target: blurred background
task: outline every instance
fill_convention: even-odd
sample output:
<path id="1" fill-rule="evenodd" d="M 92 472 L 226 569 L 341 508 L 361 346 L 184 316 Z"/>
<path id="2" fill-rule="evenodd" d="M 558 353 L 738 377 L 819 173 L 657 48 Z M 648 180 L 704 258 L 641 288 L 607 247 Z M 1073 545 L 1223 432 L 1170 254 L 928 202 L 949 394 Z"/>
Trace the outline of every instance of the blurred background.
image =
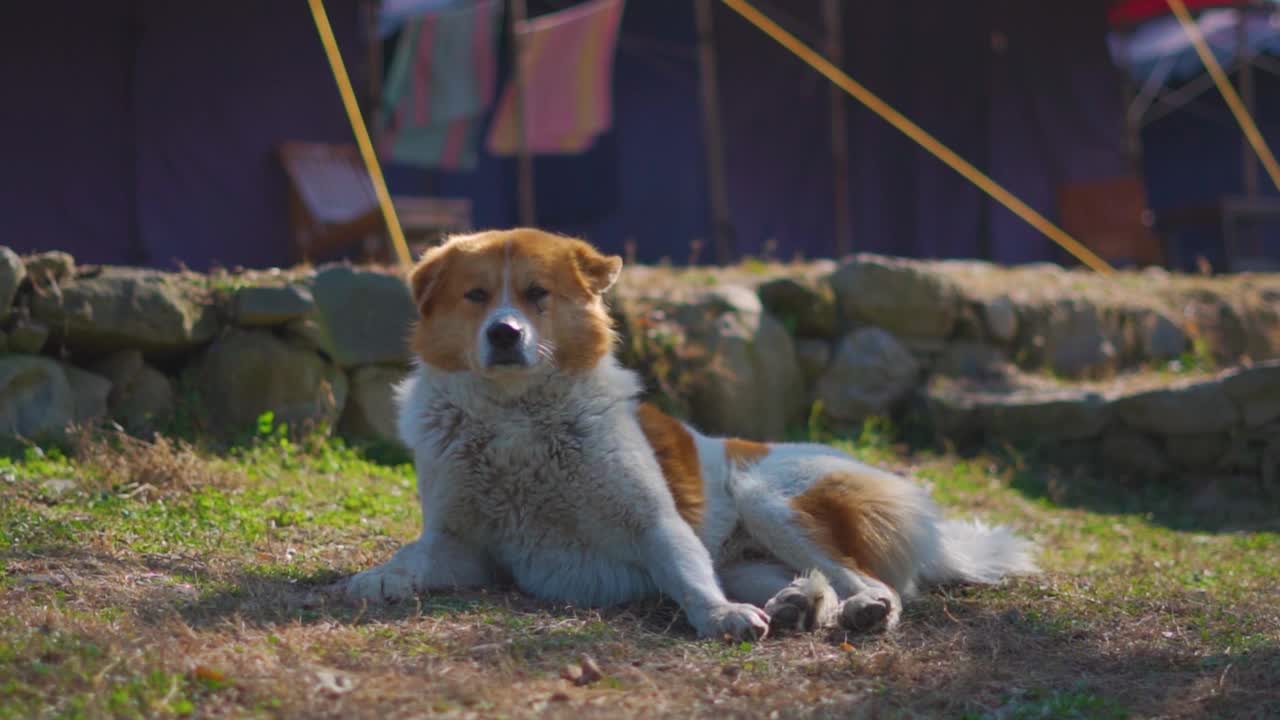
<path id="1" fill-rule="evenodd" d="M 640 262 L 728 262 L 745 257 L 829 257 L 853 251 L 1019 263 L 1068 260 L 1050 241 L 992 201 L 720 3 L 707 0 L 327 0 L 326 8 L 407 233 L 419 243 L 454 230 L 530 223 L 581 236 Z M 7 92 L 0 119 L 0 238 L 21 252 L 62 248 L 83 262 L 190 268 L 279 266 L 341 258 L 389 260 L 373 196 L 307 5 L 301 0 L 59 2 L 0 5 L 0 82 Z M 757 7 L 1028 203 L 1116 265 L 1253 270 L 1280 267 L 1280 200 L 1164 0 L 972 0 L 768 0 Z M 1276 2 L 1188 1 L 1204 33 L 1270 142 L 1280 140 L 1280 30 Z M 524 57 L 525 82 L 513 84 L 516 56 Z"/>

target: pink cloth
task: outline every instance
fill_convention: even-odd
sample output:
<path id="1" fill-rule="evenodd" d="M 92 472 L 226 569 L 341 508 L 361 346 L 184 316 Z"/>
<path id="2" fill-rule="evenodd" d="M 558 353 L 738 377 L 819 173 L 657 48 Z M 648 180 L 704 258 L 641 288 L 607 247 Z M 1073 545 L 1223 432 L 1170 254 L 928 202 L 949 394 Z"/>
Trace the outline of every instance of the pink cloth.
<path id="1" fill-rule="evenodd" d="M 568 9 L 527 20 L 515 29 L 522 39 L 521 62 L 525 77 L 523 117 L 527 147 L 532 154 L 575 154 L 587 150 L 599 135 L 609 130 L 612 123 L 612 70 L 624 0 L 594 0 Z M 500 99 L 487 141 L 488 151 L 496 155 L 512 155 L 518 151 L 519 138 L 515 104 L 514 74 L 509 80 Z"/>

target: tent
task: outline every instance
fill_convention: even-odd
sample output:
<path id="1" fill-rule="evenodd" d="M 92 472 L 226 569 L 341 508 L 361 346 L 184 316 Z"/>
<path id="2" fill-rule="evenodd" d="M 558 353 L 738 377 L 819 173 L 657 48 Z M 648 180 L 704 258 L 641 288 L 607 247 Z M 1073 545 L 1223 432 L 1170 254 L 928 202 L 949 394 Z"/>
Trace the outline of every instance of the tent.
<path id="1" fill-rule="evenodd" d="M 867 0 L 851 7 L 842 27 L 847 71 L 1044 213 L 1055 216 L 1057 188 L 1064 182 L 1124 173 L 1126 161 L 1119 73 L 1108 56 L 1106 0 L 1085 0 L 1063 7 L 1004 0 L 960 4 L 915 0 Z M 685 0 L 649 0 L 628 3 L 615 70 L 615 128 L 582 157 L 536 157 L 538 221 L 558 229 L 584 234 L 613 251 L 632 239 L 641 260 L 687 260 L 693 240 L 709 239 L 693 5 Z M 826 80 L 717 3 L 714 24 L 729 204 L 738 254 L 831 255 L 833 236 L 830 96 Z M 980 195 L 978 191 L 865 110 L 850 107 L 845 127 L 851 149 L 849 194 L 855 249 L 930 257 L 988 257 L 1009 263 L 1059 258 L 1050 241 Z M 480 225 L 505 225 L 516 221 L 513 161 L 483 155 L 478 172 L 462 175 L 390 168 L 393 187 L 429 187 L 444 194 L 473 196 Z M 801 0 L 760 6 L 812 46 L 823 46 L 821 2 Z M 565 6 L 565 2 L 530 0 L 531 16 Z"/>
<path id="2" fill-rule="evenodd" d="M 1275 267 L 1280 254 L 1276 231 L 1280 225 L 1280 202 L 1274 185 L 1260 170 L 1255 150 L 1248 145 L 1179 22 L 1158 8 L 1131 0 L 1113 9 L 1113 15 L 1127 8 L 1110 39 L 1112 56 L 1130 79 L 1127 119 L 1135 146 L 1141 149 L 1141 162 L 1161 230 L 1174 247 L 1175 263 L 1186 266 L 1193 256 L 1204 256 L 1217 268 Z M 1280 1 L 1246 2 L 1197 2 L 1202 12 L 1195 20 L 1217 62 L 1232 76 L 1250 114 L 1273 145 L 1280 132 L 1280 57 Z"/>
<path id="3" fill-rule="evenodd" d="M 303 2 L 189 4 L 142 0 L 106 4 L 74 0 L 60 4 L 15 3 L 0 8 L 0 73 L 18 102 L 7 103 L 0 123 L 7 166 L 0 173 L 0 237 L 21 250 L 64 247 L 88 262 L 130 262 L 164 266 L 267 265 L 288 262 L 286 185 L 273 151 L 283 140 L 349 141 L 349 130 Z M 840 34 L 845 50 L 845 69 L 1051 219 L 1056 217 L 1056 192 L 1065 183 L 1129 173 L 1120 74 L 1106 44 L 1116 9 L 1108 0 L 1050 4 L 1003 0 L 948 4 L 929 0 L 866 0 L 847 7 Z M 688 260 L 696 241 L 710 238 L 693 3 L 683 0 L 638 0 L 627 4 L 614 76 L 615 126 L 584 155 L 537 157 L 539 225 L 586 236 L 614 252 L 633 245 L 640 260 Z M 713 17 L 728 201 L 738 254 L 829 255 L 833 250 L 831 94 L 825 80 L 717 3 Z M 1060 259 L 1055 246 L 847 98 L 848 197 L 854 249 L 930 257 L 983 257 L 1010 263 Z M 477 226 L 502 226 L 516 223 L 515 161 L 482 153 L 477 171 L 465 174 L 387 167 L 392 192 L 471 197 Z M 326 5 L 357 89 L 364 90 L 375 20 L 361 0 L 327 0 Z M 821 0 L 772 1 L 760 6 L 815 48 L 825 40 Z M 527 0 L 530 16 L 562 9 L 570 0 Z"/>
<path id="4" fill-rule="evenodd" d="M 347 142 L 351 136 L 305 1 L 192 3 L 166 0 L 67 0 L 53 3 L 0 2 L 0 83 L 7 91 L 0 118 L 0 243 L 25 251 L 56 248 L 68 250 L 84 262 L 132 263 L 172 267 L 178 262 L 201 270 L 213 264 L 263 266 L 287 261 L 288 225 L 285 178 L 274 156 L 275 146 L 283 139 Z M 331 21 L 357 81 L 366 65 L 360 0 L 326 0 Z"/>

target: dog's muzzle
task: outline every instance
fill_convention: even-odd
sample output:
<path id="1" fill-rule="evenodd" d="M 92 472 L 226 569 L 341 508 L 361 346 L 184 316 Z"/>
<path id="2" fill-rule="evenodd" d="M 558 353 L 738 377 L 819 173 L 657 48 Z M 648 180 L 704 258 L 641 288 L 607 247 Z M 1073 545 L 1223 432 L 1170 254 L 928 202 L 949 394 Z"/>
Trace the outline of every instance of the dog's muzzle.
<path id="1" fill-rule="evenodd" d="M 489 346 L 488 367 L 509 366 L 523 367 L 530 364 L 524 351 L 526 332 L 522 326 L 515 318 L 505 317 L 493 320 L 485 330 L 485 337 Z"/>

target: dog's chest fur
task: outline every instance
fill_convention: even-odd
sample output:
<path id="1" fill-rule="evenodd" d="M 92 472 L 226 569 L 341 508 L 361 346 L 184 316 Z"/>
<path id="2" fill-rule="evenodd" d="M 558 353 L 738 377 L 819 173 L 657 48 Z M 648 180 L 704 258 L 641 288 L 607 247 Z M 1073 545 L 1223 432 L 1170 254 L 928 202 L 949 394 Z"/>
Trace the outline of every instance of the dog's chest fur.
<path id="1" fill-rule="evenodd" d="M 607 605 L 653 591 L 651 579 L 638 562 L 627 532 L 643 525 L 646 502 L 635 502 L 636 488 L 619 487 L 618 478 L 608 477 L 609 456 L 624 452 L 630 399 L 621 393 L 584 393 L 573 387 L 546 387 L 510 404 L 436 385 L 437 392 L 419 393 L 420 387 L 406 393 L 410 403 L 419 394 L 416 447 L 424 515 L 439 527 L 486 550 L 523 590 L 539 596 L 591 605 Z"/>
<path id="2" fill-rule="evenodd" d="M 529 408 L 515 408 L 499 423 L 469 415 L 466 409 L 444 402 L 429 411 L 426 422 L 445 428 L 437 447 L 436 466 L 441 476 L 430 482 L 447 481 L 448 487 L 439 488 L 450 509 L 445 519 L 451 531 L 485 540 L 542 539 L 571 545 L 579 536 L 580 499 L 571 494 L 582 482 L 586 464 L 583 447 L 589 431 L 572 419 L 531 413 Z"/>

